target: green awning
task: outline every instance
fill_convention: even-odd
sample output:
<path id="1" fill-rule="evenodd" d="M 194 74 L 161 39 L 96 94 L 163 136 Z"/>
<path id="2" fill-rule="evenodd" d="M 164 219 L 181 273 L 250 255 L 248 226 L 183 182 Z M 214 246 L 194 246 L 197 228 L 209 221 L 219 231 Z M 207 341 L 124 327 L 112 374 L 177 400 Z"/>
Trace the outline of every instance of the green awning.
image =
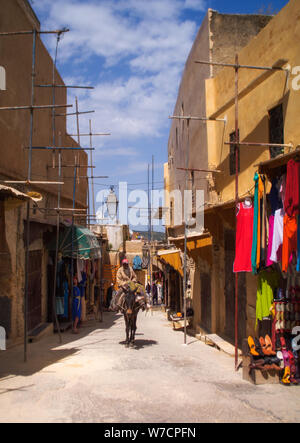
<path id="1" fill-rule="evenodd" d="M 61 252 L 64 257 L 72 257 L 75 259 L 96 259 L 101 257 L 101 252 L 99 243 L 95 235 L 87 228 L 74 225 L 73 230 L 73 247 L 72 244 L 72 227 L 68 227 L 63 229 L 60 233 L 59 238 L 59 247 L 58 251 Z M 56 250 L 56 241 L 52 240 L 49 246 L 49 250 Z"/>

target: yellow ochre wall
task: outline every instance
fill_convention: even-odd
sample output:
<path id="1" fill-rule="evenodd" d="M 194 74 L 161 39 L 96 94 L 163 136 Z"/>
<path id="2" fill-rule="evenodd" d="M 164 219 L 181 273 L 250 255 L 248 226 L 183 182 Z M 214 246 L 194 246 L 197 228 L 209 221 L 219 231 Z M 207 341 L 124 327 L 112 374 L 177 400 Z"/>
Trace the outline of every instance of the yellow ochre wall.
<path id="1" fill-rule="evenodd" d="M 284 144 L 292 143 L 294 150 L 300 143 L 300 126 L 297 118 L 300 106 L 300 92 L 292 88 L 297 82 L 296 75 L 291 73 L 286 87 L 286 72 L 270 72 L 248 69 L 239 69 L 239 76 L 239 126 L 241 142 L 250 141 L 258 143 L 269 143 L 269 128 L 268 111 L 277 105 L 283 102 L 284 122 Z M 228 142 L 230 134 L 235 130 L 235 108 L 234 104 L 235 88 L 235 70 L 231 68 L 223 68 L 215 78 L 206 80 L 207 116 L 228 119 L 225 129 L 223 123 L 208 124 L 208 162 L 216 165 L 222 172 L 216 176 L 216 190 L 221 201 L 225 201 L 235 198 L 235 176 L 230 176 L 229 169 L 229 145 L 225 145 L 222 140 Z M 292 69 L 300 65 L 300 47 L 298 43 L 300 34 L 300 0 L 291 0 L 248 45 L 239 52 L 239 64 L 244 65 L 249 65 L 271 67 L 280 60 L 284 60 L 282 66 L 286 68 L 289 64 Z M 239 196 L 241 196 L 253 189 L 254 184 L 253 179 L 257 164 L 270 158 L 269 149 L 260 147 L 246 146 L 240 146 L 240 153 Z M 290 148 L 285 148 L 285 152 L 289 152 Z M 252 88 L 247 89 L 252 83 Z"/>

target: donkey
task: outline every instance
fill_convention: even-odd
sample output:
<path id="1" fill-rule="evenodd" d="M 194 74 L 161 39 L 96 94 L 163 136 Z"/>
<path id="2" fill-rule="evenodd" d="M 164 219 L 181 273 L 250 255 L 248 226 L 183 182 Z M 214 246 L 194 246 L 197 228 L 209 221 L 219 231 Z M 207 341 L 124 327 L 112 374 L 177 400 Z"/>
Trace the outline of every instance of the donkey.
<path id="1" fill-rule="evenodd" d="M 135 337 L 136 329 L 136 325 L 137 317 L 139 310 L 144 308 L 144 306 L 139 299 L 141 297 L 137 297 L 136 290 L 132 291 L 129 286 L 125 294 L 123 308 L 123 312 L 125 321 L 126 329 L 126 347 L 134 346 Z"/>

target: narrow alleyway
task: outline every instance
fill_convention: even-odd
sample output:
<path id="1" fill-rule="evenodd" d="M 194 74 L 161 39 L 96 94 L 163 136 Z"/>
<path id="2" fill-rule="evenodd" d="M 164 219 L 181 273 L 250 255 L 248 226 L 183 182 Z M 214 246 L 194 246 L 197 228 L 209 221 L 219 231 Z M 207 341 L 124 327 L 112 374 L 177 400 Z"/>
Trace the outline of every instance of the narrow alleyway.
<path id="1" fill-rule="evenodd" d="M 23 364 L 23 346 L 0 353 L 0 422 L 148 422 L 166 423 L 207 422 L 259 422 L 300 421 L 300 402 L 299 389 L 277 385 L 254 386 L 242 380 L 242 374 L 234 371 L 234 362 L 232 358 L 206 345 L 192 337 L 188 337 L 188 346 L 183 346 L 183 333 L 173 331 L 162 312 L 153 312 L 153 315 L 139 314 L 136 349 L 126 349 L 123 343 L 125 335 L 123 317 L 106 312 L 103 323 L 90 322 L 81 329 L 80 336 L 75 336 L 68 332 L 63 335 L 63 345 L 59 346 L 57 336 L 48 337 L 37 343 L 29 344 L 29 363 Z"/>

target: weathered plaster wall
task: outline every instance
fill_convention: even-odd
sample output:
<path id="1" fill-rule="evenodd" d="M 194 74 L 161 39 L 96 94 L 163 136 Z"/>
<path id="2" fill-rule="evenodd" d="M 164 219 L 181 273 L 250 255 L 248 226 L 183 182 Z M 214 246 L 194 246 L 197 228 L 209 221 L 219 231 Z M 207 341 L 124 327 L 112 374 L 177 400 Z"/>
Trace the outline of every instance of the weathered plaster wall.
<path id="1" fill-rule="evenodd" d="M 292 143 L 295 147 L 299 145 L 300 135 L 299 125 L 294 122 L 299 108 L 300 100 L 299 91 L 295 91 L 292 87 L 292 83 L 295 77 L 291 76 L 285 90 L 286 74 L 283 72 L 267 73 L 255 70 L 241 69 L 239 73 L 239 89 L 241 93 L 239 99 L 239 128 L 241 141 L 248 141 L 265 143 L 269 142 L 269 128 L 268 111 L 278 104 L 283 103 L 285 143 Z M 287 62 L 283 65 L 299 66 L 300 50 L 296 43 L 300 30 L 300 3 L 296 0 L 291 0 L 281 12 L 273 18 L 249 44 L 239 52 L 239 63 L 244 65 L 267 66 L 272 66 L 281 59 Z M 235 130 L 234 85 L 234 69 L 225 68 L 213 79 L 207 80 L 207 115 L 222 118 L 226 115 L 228 119 L 226 127 L 224 140 L 229 142 L 229 135 Z M 235 177 L 229 175 L 229 146 L 222 143 L 222 132 L 217 130 L 210 130 L 208 140 L 208 148 L 210 161 L 216 163 L 222 174 L 218 174 L 216 178 L 216 189 L 220 197 L 224 201 L 234 198 L 235 192 Z M 242 195 L 253 188 L 253 176 L 259 162 L 269 159 L 269 150 L 261 147 L 241 147 L 240 152 L 241 167 L 239 178 L 239 191 Z"/>
<path id="2" fill-rule="evenodd" d="M 7 81 L 6 91 L 1 91 L 0 106 L 18 106 L 31 104 L 32 39 L 32 35 L 2 36 L 0 40 L 1 65 L 5 68 Z M 1 178 L 4 177 L 23 180 L 27 178 L 28 162 L 28 150 L 23 149 L 29 145 L 30 125 L 30 112 L 26 110 L 1 112 L 0 119 L 1 142 L 0 147 L 1 158 L 0 173 Z M 23 31 L 35 28 L 39 30 L 39 24 L 29 12 L 30 8 L 26 7 L 26 2 L 18 0 L 0 0 L 1 17 L 0 26 L 0 32 Z M 52 109 L 34 111 L 33 146 L 52 146 Z M 53 62 L 41 39 L 37 36 L 36 57 L 36 71 L 35 84 L 52 84 L 52 78 Z M 57 180 L 58 169 L 47 168 L 52 165 L 52 152 L 34 151 L 32 159 L 32 180 Z M 70 137 L 66 135 L 66 117 L 58 117 L 55 122 L 56 144 L 67 147 L 73 147 L 77 146 L 76 142 Z M 52 105 L 52 88 L 35 88 L 35 105 Z M 66 179 L 62 191 L 63 198 L 67 199 L 69 208 L 72 200 L 73 184 L 72 180 Z M 86 182 L 82 180 L 78 186 L 77 197 L 81 207 L 86 204 Z M 56 99 L 56 104 L 66 104 L 67 98 L 66 88 L 57 88 L 55 93 Z M 65 163 L 74 163 L 74 152 L 63 152 L 63 159 Z M 51 186 L 39 185 L 39 189 L 43 192 L 58 194 Z M 55 83 L 62 85 L 63 81 L 56 69 L 55 74 Z M 87 164 L 87 153 L 81 153 L 81 164 Z M 64 177 L 72 175 L 72 170 L 65 168 L 63 172 Z M 67 108 L 59 108 L 58 114 L 66 112 Z M 81 169 L 81 175 L 85 175 L 86 171 Z"/>

